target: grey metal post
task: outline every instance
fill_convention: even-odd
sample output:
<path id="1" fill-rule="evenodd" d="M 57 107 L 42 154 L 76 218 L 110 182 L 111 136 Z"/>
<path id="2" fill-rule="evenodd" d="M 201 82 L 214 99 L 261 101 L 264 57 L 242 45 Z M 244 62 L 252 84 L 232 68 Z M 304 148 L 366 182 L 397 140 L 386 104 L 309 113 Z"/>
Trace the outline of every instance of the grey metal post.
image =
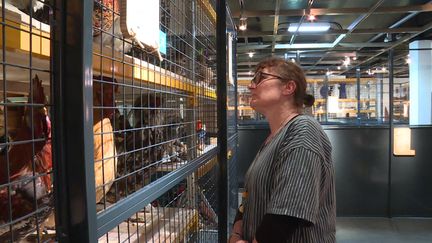
<path id="1" fill-rule="evenodd" d="M 216 3 L 217 22 L 216 31 L 217 59 L 217 76 L 218 80 L 217 85 L 217 106 L 218 142 L 219 151 L 218 158 L 220 171 L 219 178 L 219 221 L 219 242 L 226 243 L 228 236 L 227 229 L 228 225 L 227 220 L 228 194 L 227 151 L 227 98 L 226 67 L 226 11 L 226 0 L 217 0 Z"/>
<path id="2" fill-rule="evenodd" d="M 378 79 L 376 83 L 376 103 L 375 101 L 376 109 L 376 118 L 378 123 L 382 123 L 383 114 L 382 110 L 383 94 L 383 74 L 378 74 Z"/>
<path id="3" fill-rule="evenodd" d="M 96 209 L 93 152 L 92 71 L 92 21 L 93 1 L 65 0 L 56 2 L 55 23 L 53 50 L 54 59 L 53 63 L 54 77 L 53 87 L 54 93 L 53 142 L 53 159 L 55 178 L 54 182 L 55 188 L 56 223 L 59 242 L 96 242 Z"/>
<path id="4" fill-rule="evenodd" d="M 388 217 L 392 217 L 391 202 L 391 188 L 392 190 L 391 183 L 392 179 L 391 174 L 392 167 L 393 149 L 394 138 L 393 127 L 394 127 L 393 120 L 393 104 L 394 96 L 393 92 L 394 88 L 394 78 L 393 76 L 394 72 L 393 67 L 394 69 L 394 51 L 392 48 L 389 52 L 389 57 L 388 55 L 389 63 L 389 141 L 390 147 L 389 151 L 388 178 Z"/>
<path id="5" fill-rule="evenodd" d="M 357 87 L 356 93 L 357 101 L 357 125 L 360 125 L 361 123 L 361 112 L 360 114 L 361 108 L 360 91 L 361 86 L 360 85 L 360 81 L 361 75 L 360 68 L 358 68 L 356 69 Z"/>
<path id="6" fill-rule="evenodd" d="M 328 79 L 328 75 L 325 75 L 324 78 L 324 85 L 326 93 L 325 99 L 324 114 L 324 121 L 327 122 L 328 122 L 328 98 L 329 90 Z"/>

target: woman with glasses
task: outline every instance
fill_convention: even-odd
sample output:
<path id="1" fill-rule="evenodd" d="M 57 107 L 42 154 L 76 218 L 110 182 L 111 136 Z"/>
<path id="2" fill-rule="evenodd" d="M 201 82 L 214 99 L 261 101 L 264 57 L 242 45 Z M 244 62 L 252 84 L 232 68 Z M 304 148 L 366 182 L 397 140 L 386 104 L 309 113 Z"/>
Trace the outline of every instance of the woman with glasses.
<path id="1" fill-rule="evenodd" d="M 323 243 L 335 242 L 335 200 L 334 171 L 331 156 L 331 145 L 328 138 L 319 124 L 313 117 L 301 114 L 305 107 L 310 107 L 314 102 L 314 97 L 306 93 L 306 81 L 304 73 L 300 67 L 293 63 L 277 58 L 268 58 L 257 65 L 256 72 L 248 88 L 252 94 L 250 104 L 252 108 L 266 117 L 269 123 L 271 132 L 260 149 L 245 176 L 245 192 L 242 205 L 238 210 L 229 243 L 252 242 L 266 243 L 291 242 Z"/>

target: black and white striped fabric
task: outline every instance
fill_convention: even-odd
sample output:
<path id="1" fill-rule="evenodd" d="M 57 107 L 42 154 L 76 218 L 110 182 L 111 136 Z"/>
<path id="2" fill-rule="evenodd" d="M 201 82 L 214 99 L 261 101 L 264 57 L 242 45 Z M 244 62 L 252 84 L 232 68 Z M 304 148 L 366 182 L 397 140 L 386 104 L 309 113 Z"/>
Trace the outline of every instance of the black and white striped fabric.
<path id="1" fill-rule="evenodd" d="M 303 219 L 313 223 L 311 227 L 302 227 L 294 233 L 290 242 L 301 243 L 320 243 L 335 242 L 336 203 L 335 199 L 334 170 L 331 157 L 331 145 L 327 136 L 319 124 L 314 118 L 304 115 L 299 115 L 293 119 L 266 145 L 261 148 L 250 167 L 245 178 L 245 188 L 247 192 L 247 196 L 243 203 L 244 207 L 243 228 L 245 240 L 251 242 L 255 238 L 255 233 L 265 214 L 286 215 Z"/>

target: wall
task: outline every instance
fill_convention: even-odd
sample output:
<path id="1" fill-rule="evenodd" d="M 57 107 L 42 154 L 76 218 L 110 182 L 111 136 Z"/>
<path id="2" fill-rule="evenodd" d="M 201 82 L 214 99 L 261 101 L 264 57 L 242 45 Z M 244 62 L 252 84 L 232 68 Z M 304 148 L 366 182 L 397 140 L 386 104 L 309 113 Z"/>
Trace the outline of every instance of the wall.
<path id="1" fill-rule="evenodd" d="M 333 146 L 333 156 L 336 174 L 336 184 L 337 212 L 338 216 L 405 216 L 428 217 L 432 216 L 432 152 L 430 140 L 432 136 L 432 127 L 412 128 L 412 148 L 416 150 L 416 157 L 396 157 L 390 154 L 390 136 L 388 127 L 342 127 L 336 128 L 324 127 Z M 249 126 L 244 127 L 240 126 L 239 130 L 238 169 L 239 187 L 243 186 L 245 172 L 265 138 L 269 132 L 268 127 L 264 126 L 255 127 Z"/>

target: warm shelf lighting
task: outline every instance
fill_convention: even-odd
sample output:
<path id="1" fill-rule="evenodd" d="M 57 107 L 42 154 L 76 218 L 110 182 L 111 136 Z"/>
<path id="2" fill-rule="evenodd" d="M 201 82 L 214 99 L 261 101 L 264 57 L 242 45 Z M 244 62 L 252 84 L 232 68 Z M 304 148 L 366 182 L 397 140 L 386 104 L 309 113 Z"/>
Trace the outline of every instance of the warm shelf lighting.
<path id="1" fill-rule="evenodd" d="M 254 53 L 253 52 L 249 52 L 248 55 L 251 59 L 254 55 Z"/>
<path id="2" fill-rule="evenodd" d="M 299 26 L 299 23 L 291 23 L 289 26 L 288 31 L 291 32 L 296 32 L 298 27 L 299 32 L 324 32 L 330 29 L 330 23 L 302 23 L 299 29 L 298 26 Z"/>

